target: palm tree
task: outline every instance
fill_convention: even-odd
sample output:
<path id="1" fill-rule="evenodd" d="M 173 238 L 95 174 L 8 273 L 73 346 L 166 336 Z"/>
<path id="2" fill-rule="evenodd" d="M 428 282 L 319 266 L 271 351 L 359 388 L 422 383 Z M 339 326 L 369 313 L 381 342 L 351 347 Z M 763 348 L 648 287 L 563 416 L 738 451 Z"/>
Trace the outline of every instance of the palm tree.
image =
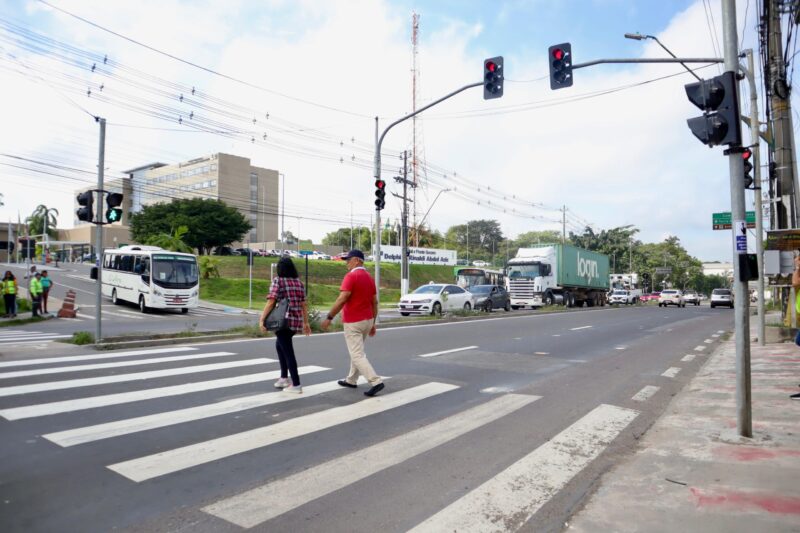
<path id="1" fill-rule="evenodd" d="M 33 212 L 26 220 L 30 227 L 30 232 L 35 235 L 38 234 L 47 234 L 53 237 L 56 237 L 55 229 L 57 225 L 57 217 L 59 214 L 58 210 L 54 208 L 48 208 L 45 204 L 40 204 L 35 208 Z"/>
<path id="2" fill-rule="evenodd" d="M 183 237 L 188 231 L 188 226 L 180 226 L 175 228 L 172 234 L 164 233 L 160 233 L 149 238 L 146 242 L 147 245 L 158 246 L 167 250 L 188 253 L 193 253 L 193 248 L 188 245 L 183 241 Z"/>

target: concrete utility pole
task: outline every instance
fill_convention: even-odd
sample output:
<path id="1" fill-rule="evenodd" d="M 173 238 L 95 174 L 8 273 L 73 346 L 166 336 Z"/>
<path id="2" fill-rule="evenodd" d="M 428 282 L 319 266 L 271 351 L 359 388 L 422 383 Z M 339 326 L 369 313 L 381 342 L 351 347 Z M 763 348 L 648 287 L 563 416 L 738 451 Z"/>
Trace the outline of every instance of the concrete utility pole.
<path id="1" fill-rule="evenodd" d="M 751 388 L 750 374 L 749 298 L 746 281 L 741 280 L 741 267 L 739 260 L 747 251 L 745 204 L 743 181 L 743 160 L 738 150 L 731 150 L 728 155 L 729 162 L 732 223 L 733 253 L 735 313 L 736 376 L 737 398 L 737 427 L 739 435 L 752 438 Z M 724 71 L 739 72 L 735 0 L 722 0 L 722 10 Z"/>
<path id="2" fill-rule="evenodd" d="M 774 144 L 773 150 L 776 167 L 777 187 L 776 196 L 780 196 L 780 202 L 773 206 L 772 229 L 783 229 L 797 227 L 797 192 L 792 137 L 792 121 L 790 103 L 790 89 L 787 81 L 783 50 L 780 14 L 780 2 L 776 0 L 768 0 L 769 15 L 767 20 L 768 34 L 767 42 L 768 56 L 767 72 L 768 76 L 768 95 L 771 106 L 771 122 Z"/>
<path id="3" fill-rule="evenodd" d="M 758 96 L 754 73 L 753 49 L 748 49 L 744 51 L 748 61 L 748 67 L 740 66 L 748 79 L 750 91 L 750 117 L 749 122 L 751 134 L 751 150 L 753 154 L 754 178 L 754 197 L 756 224 L 756 247 L 758 270 L 758 298 L 757 302 L 758 314 L 758 341 L 761 346 L 765 346 L 764 285 L 763 250 L 763 204 L 761 184 L 760 137 L 760 126 L 758 108 Z"/>
<path id="4" fill-rule="evenodd" d="M 566 205 L 564 205 L 562 209 L 562 244 L 566 244 L 566 220 L 565 222 L 566 214 Z"/>
<path id="5" fill-rule="evenodd" d="M 97 273 L 96 310 L 96 327 L 95 342 L 99 342 L 102 338 L 102 267 L 103 245 L 103 227 L 102 223 L 103 205 L 104 169 L 105 143 L 105 139 L 106 119 L 97 117 L 100 127 L 99 154 L 98 167 L 96 221 L 96 241 L 95 245 Z"/>

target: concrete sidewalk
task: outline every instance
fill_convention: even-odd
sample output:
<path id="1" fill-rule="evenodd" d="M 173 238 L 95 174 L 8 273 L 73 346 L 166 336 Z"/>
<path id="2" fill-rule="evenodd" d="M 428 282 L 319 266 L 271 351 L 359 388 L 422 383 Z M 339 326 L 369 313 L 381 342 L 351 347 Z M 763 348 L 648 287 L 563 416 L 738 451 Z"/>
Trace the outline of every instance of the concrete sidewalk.
<path id="1" fill-rule="evenodd" d="M 753 344 L 751 350 L 753 413 L 753 439 L 739 437 L 736 428 L 735 346 L 732 339 L 721 344 L 697 375 L 669 405 L 666 412 L 643 437 L 637 453 L 604 475 L 597 490 L 582 510 L 575 514 L 566 530 L 580 532 L 616 531 L 637 532 L 800 532 L 800 401 L 790 399 L 789 395 L 800 392 L 800 348 L 791 343 L 769 344 L 764 347 Z"/>

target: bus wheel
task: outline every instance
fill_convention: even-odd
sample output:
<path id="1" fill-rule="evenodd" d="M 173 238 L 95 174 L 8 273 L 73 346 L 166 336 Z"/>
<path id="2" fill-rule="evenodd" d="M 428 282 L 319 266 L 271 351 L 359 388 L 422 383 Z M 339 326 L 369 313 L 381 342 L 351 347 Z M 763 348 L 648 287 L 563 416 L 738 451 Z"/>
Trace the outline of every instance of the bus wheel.
<path id="1" fill-rule="evenodd" d="M 120 305 L 119 304 L 117 296 L 117 292 L 115 288 L 114 290 L 113 288 L 111 297 L 112 303 L 112 304 L 116 305 Z"/>
<path id="2" fill-rule="evenodd" d="M 182 314 L 187 314 L 188 312 L 188 308 L 182 308 L 181 311 Z"/>
<path id="3" fill-rule="evenodd" d="M 146 313 L 148 312 L 148 308 L 145 303 L 145 299 L 143 295 L 141 295 L 139 299 L 139 309 L 141 313 Z"/>

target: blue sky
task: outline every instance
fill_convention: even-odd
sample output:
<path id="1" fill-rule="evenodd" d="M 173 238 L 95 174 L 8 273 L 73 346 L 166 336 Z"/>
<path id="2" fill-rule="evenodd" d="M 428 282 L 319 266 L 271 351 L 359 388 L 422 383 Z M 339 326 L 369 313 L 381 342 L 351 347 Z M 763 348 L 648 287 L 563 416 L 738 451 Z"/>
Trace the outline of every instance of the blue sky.
<path id="1" fill-rule="evenodd" d="M 427 112 L 418 123 L 420 158 L 427 165 L 416 203 L 421 214 L 439 197 L 428 219 L 440 231 L 468 219 L 497 218 L 507 236 L 540 229 L 560 229 L 558 208 L 567 204 L 569 230 L 577 231 L 587 221 L 597 230 L 632 224 L 641 229 L 640 239 L 651 243 L 676 234 L 692 254 L 704 260 L 730 260 L 730 234 L 710 231 L 711 213 L 729 209 L 727 166 L 720 149 L 709 150 L 693 138 L 684 120 L 699 113 L 686 99 L 682 86 L 693 79 L 674 65 L 605 65 L 577 71 L 573 88 L 552 92 L 547 81 L 546 47 L 570 41 L 576 63 L 602 57 L 665 57 L 655 43 L 626 40 L 624 32 L 654 34 L 680 56 L 714 56 L 707 18 L 702 0 L 487 1 L 311 0 L 223 1 L 141 0 L 137 2 L 51 1 L 67 10 L 161 50 L 270 90 L 258 91 L 174 61 L 110 35 L 35 2 L 0 0 L 2 16 L 41 34 L 177 84 L 199 87 L 204 92 L 285 125 L 284 131 L 270 131 L 274 142 L 261 147 L 247 136 L 232 138 L 181 130 L 176 121 L 159 120 L 87 97 L 82 87 L 56 89 L 32 76 L 19 75 L 15 56 L 35 67 L 69 74 L 106 88 L 108 96 L 135 93 L 120 81 L 45 60 L 0 40 L 0 81 L 9 92 L 0 107 L 8 125 L 0 136 L 7 153 L 92 169 L 96 158 L 96 125 L 64 97 L 109 120 L 108 175 L 152 161 L 177 162 L 219 151 L 250 157 L 254 163 L 286 174 L 287 229 L 315 240 L 349 222 L 351 203 L 356 224 L 369 224 L 372 189 L 369 148 L 373 143 L 375 114 L 385 123 L 411 110 L 411 11 L 421 14 L 419 100 L 422 104 L 479 78 L 484 57 L 504 55 L 508 82 L 502 100 L 483 101 L 479 90 L 468 91 Z M 0 221 L 30 213 L 41 197 L 67 214 L 63 225 L 70 226 L 74 183 L 15 170 L 9 175 Z M 411 145 L 411 125 L 403 123 L 389 134 L 383 148 L 395 154 Z M 676 77 L 602 96 L 564 103 L 565 99 L 678 73 Z M 748 7 L 744 46 L 754 45 L 755 6 Z M 528 205 L 487 201 L 489 186 L 501 196 L 522 198 Z M 718 40 L 722 39 L 719 1 L 711 1 Z M 390 202 L 384 215 L 396 220 L 400 206 Z M 738 22 L 742 36 L 745 6 L 739 5 Z M 301 102 L 276 96 L 275 91 L 307 101 Z M 309 101 L 349 112 L 345 113 L 314 106 Z M 290 151 L 293 142 L 302 146 L 302 155 Z"/>

